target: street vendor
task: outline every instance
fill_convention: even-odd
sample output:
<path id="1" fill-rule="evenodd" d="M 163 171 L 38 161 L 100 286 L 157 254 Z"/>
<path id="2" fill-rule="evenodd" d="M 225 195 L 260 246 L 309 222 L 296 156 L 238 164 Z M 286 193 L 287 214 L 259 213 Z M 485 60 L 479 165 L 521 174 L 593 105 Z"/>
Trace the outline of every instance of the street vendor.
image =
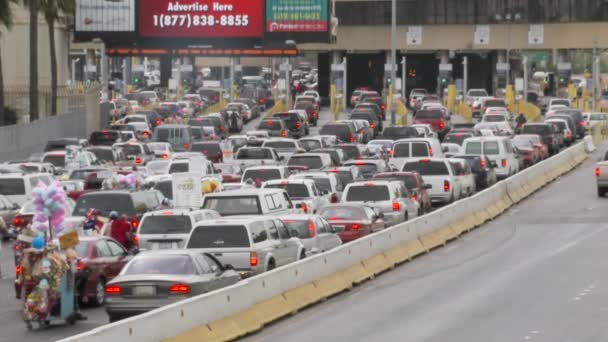
<path id="1" fill-rule="evenodd" d="M 110 236 L 119 243 L 128 250 L 130 246 L 131 226 L 128 219 L 126 215 L 119 216 L 115 210 L 110 213 L 111 229 Z"/>
<path id="2" fill-rule="evenodd" d="M 83 235 L 88 236 L 92 235 L 100 231 L 104 224 L 99 218 L 99 210 L 92 208 L 88 210 L 85 216 L 85 220 L 83 226 Z"/>

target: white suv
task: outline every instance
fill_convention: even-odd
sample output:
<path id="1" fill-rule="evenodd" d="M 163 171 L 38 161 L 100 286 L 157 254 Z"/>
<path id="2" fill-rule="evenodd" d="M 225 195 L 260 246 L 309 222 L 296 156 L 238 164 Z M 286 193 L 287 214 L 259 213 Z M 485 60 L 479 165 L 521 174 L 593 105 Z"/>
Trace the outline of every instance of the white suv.
<path id="1" fill-rule="evenodd" d="M 459 199 L 461 195 L 462 191 L 453 166 L 448 159 L 440 158 L 415 158 L 407 161 L 403 166 L 402 171 L 407 172 L 418 172 L 422 177 L 425 184 L 432 185 L 428 191 L 433 202 L 448 204 Z"/>
<path id="2" fill-rule="evenodd" d="M 493 136 L 495 137 L 475 137 L 464 139 L 462 150 L 465 155 L 485 155 L 492 161 L 496 162 L 497 167 L 496 172 L 498 178 L 503 179 L 515 174 L 515 173 L 519 172 L 519 162 L 515 154 L 509 137 Z"/>

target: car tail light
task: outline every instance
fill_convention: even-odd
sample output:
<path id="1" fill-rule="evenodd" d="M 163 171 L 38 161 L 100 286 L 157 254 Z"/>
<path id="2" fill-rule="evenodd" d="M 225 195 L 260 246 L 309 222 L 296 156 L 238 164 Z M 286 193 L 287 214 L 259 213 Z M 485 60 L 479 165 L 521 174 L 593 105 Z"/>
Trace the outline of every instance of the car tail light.
<path id="1" fill-rule="evenodd" d="M 380 106 L 381 110 L 384 111 L 385 109 L 385 105 L 383 104 L 381 105 Z"/>
<path id="2" fill-rule="evenodd" d="M 296 122 L 295 124 L 295 128 L 298 129 L 301 127 L 301 123 L 300 122 Z"/>
<path id="3" fill-rule="evenodd" d="M 155 121 L 155 125 L 157 125 L 157 126 L 161 124 L 161 120 L 160 119 L 156 119 Z"/>
<path id="4" fill-rule="evenodd" d="M 395 200 L 392 204 L 392 210 L 395 211 L 400 211 L 400 204 L 396 201 Z"/>
<path id="5" fill-rule="evenodd" d="M 139 239 L 138 235 L 133 235 L 132 240 L 133 245 L 135 246 L 139 246 Z"/>
<path id="6" fill-rule="evenodd" d="M 370 123 L 370 128 L 375 128 L 375 124 L 374 123 Z"/>
<path id="7" fill-rule="evenodd" d="M 598 178 L 601 174 L 600 168 L 596 168 L 595 171 L 596 178 L 597 176 Z"/>
<path id="8" fill-rule="evenodd" d="M 162 154 L 161 157 L 161 159 L 168 159 L 168 155 L 166 154 Z"/>
<path id="9" fill-rule="evenodd" d="M 445 123 L 442 121 L 440 121 L 438 126 L 440 130 L 443 130 L 445 127 Z"/>
<path id="10" fill-rule="evenodd" d="M 412 200 L 414 201 L 418 201 L 418 196 L 417 194 L 413 194 L 411 197 Z"/>
<path id="11" fill-rule="evenodd" d="M 225 130 L 224 126 L 220 126 L 219 129 L 219 130 L 222 134 Z"/>
<path id="12" fill-rule="evenodd" d="M 141 164 L 142 163 L 142 159 L 139 157 L 138 156 L 135 160 L 136 165 L 137 164 Z"/>
<path id="13" fill-rule="evenodd" d="M 316 117 L 317 116 L 317 112 L 315 111 L 313 111 L 312 114 L 313 117 Z"/>
<path id="14" fill-rule="evenodd" d="M 255 252 L 250 252 L 250 266 L 257 266 L 258 264 L 258 260 L 257 253 Z"/>
<path id="15" fill-rule="evenodd" d="M 114 285 L 109 285 L 105 287 L 105 293 L 109 295 L 117 295 L 121 294 L 122 290 L 120 286 Z"/>
<path id="16" fill-rule="evenodd" d="M 282 130 L 280 136 L 282 137 L 286 137 L 287 135 L 286 131 L 284 130 Z"/>
<path id="17" fill-rule="evenodd" d="M 260 98 L 258 102 L 260 103 L 258 104 L 263 104 L 264 103 L 264 99 L 262 98 Z"/>
<path id="18" fill-rule="evenodd" d="M 502 159 L 501 161 L 501 165 L 503 168 L 507 167 L 507 161 L 506 159 Z"/>
<path id="19" fill-rule="evenodd" d="M 484 168 L 486 167 L 486 163 L 484 159 L 480 159 L 480 168 Z"/>
<path id="20" fill-rule="evenodd" d="M 360 226 L 359 224 L 351 224 L 351 230 L 359 230 Z"/>
<path id="21" fill-rule="evenodd" d="M 13 225 L 16 226 L 20 226 L 23 222 L 23 221 L 19 216 L 15 216 L 13 220 Z"/>
<path id="22" fill-rule="evenodd" d="M 355 142 L 355 138 L 352 134 L 349 139 L 350 142 L 353 143 Z"/>
<path id="23" fill-rule="evenodd" d="M 304 213 L 308 213 L 308 207 L 306 203 L 302 203 L 301 206 L 301 208 Z"/>
<path id="24" fill-rule="evenodd" d="M 338 197 L 336 193 L 334 193 L 332 194 L 330 199 L 331 203 L 338 203 L 339 201 Z"/>
<path id="25" fill-rule="evenodd" d="M 571 138 L 572 135 L 570 131 L 567 131 L 565 136 L 567 137 L 565 138 Z"/>
<path id="26" fill-rule="evenodd" d="M 15 277 L 18 278 L 19 278 L 20 275 L 22 270 L 21 266 L 17 265 L 16 267 L 15 265 Z"/>
<path id="27" fill-rule="evenodd" d="M 170 294 L 189 294 L 191 289 L 189 285 L 183 284 L 174 284 L 170 286 L 169 291 Z"/>
<path id="28" fill-rule="evenodd" d="M 433 156 L 433 150 L 430 146 L 428 149 L 429 156 L 433 157 L 431 156 Z"/>
<path id="29" fill-rule="evenodd" d="M 579 121 L 578 124 L 580 127 L 583 127 L 583 121 Z"/>
<path id="30" fill-rule="evenodd" d="M 76 266 L 77 271 L 83 271 L 85 268 L 85 264 L 80 260 L 77 261 L 75 266 Z"/>
<path id="31" fill-rule="evenodd" d="M 133 217 L 131 221 L 131 224 L 133 229 L 137 229 L 139 222 L 137 218 L 135 217 Z"/>
<path id="32" fill-rule="evenodd" d="M 446 180 L 444 180 L 444 192 L 449 192 L 450 190 L 450 182 Z"/>
<path id="33" fill-rule="evenodd" d="M 186 143 L 184 145 L 183 143 L 183 147 L 186 149 L 189 149 L 190 145 Z"/>
<path id="34" fill-rule="evenodd" d="M 312 220 L 309 220 L 308 223 L 309 238 L 311 238 L 315 237 L 316 233 L 314 224 Z"/>
<path id="35" fill-rule="evenodd" d="M 150 133 L 146 131 L 144 133 L 143 131 L 143 136 L 147 138 L 149 137 Z"/>

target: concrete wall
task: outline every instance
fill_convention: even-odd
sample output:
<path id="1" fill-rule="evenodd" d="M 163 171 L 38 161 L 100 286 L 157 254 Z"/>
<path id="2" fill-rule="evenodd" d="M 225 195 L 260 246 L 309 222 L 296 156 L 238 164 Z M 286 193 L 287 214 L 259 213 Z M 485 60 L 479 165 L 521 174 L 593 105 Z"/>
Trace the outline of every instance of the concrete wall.
<path id="1" fill-rule="evenodd" d="M 544 24 L 544 45 L 528 45 L 529 24 L 490 25 L 490 42 L 486 45 L 473 45 L 474 39 L 475 25 L 435 25 L 422 27 L 422 45 L 407 45 L 406 37 L 408 26 L 397 26 L 397 48 L 401 50 L 414 51 L 459 50 L 489 50 L 506 49 L 509 45 L 511 49 L 527 49 L 531 50 L 592 48 L 595 40 L 600 48 L 608 45 L 608 35 L 604 34 L 608 29 L 608 23 L 604 22 L 596 23 Z M 368 51 L 386 50 L 390 49 L 390 26 L 338 26 L 337 44 L 301 44 L 297 47 L 303 50 L 345 50 Z"/>
<path id="2" fill-rule="evenodd" d="M 16 85 L 20 86 L 29 84 L 29 12 L 21 6 L 13 5 L 14 20 L 14 24 L 11 30 L 2 32 L 0 36 L 1 55 L 5 86 L 7 88 Z M 46 22 L 42 16 L 39 16 L 38 45 L 39 57 L 38 55 L 39 81 L 40 88 L 50 87 L 50 67 L 49 34 Z M 69 77 L 68 55 L 69 43 L 69 36 L 63 24 L 57 23 L 55 31 L 55 37 L 58 65 L 58 85 L 65 85 Z"/>

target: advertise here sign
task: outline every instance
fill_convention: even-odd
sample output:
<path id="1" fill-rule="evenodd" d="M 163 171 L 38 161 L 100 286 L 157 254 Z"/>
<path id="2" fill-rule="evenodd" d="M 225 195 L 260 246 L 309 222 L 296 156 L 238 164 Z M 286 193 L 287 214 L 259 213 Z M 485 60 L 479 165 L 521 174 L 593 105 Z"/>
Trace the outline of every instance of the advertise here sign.
<path id="1" fill-rule="evenodd" d="M 202 205 L 201 178 L 197 174 L 191 173 L 178 173 L 172 175 L 172 182 L 173 200 L 175 208 L 200 208 Z"/>

